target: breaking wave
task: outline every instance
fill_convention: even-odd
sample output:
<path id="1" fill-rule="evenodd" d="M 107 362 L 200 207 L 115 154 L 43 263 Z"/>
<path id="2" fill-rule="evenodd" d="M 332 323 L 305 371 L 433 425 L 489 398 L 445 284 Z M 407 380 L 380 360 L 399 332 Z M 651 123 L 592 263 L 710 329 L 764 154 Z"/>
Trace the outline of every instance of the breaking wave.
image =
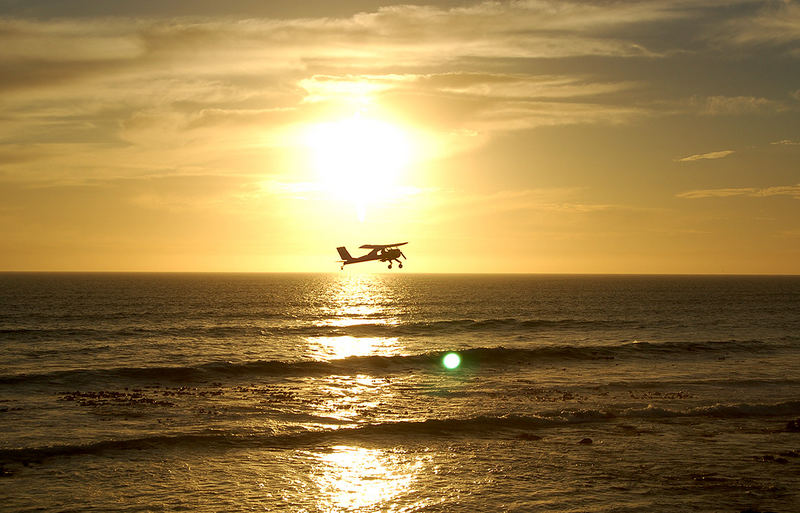
<path id="1" fill-rule="evenodd" d="M 19 374 L 0 376 L 0 384 L 55 381 L 61 383 L 104 380 L 145 380 L 200 381 L 248 375 L 283 376 L 287 375 L 310 376 L 330 374 L 383 374 L 410 370 L 427 371 L 439 371 L 441 358 L 449 351 L 438 351 L 414 355 L 376 356 L 355 356 L 331 361 L 303 360 L 294 361 L 262 360 L 243 362 L 209 362 L 191 366 L 157 366 L 62 370 L 44 373 Z M 613 346 L 603 345 L 550 345 L 533 348 L 511 348 L 501 347 L 458 350 L 462 360 L 461 368 L 465 371 L 520 365 L 532 365 L 563 360 L 610 360 L 620 358 L 651 358 L 669 355 L 687 355 L 707 353 L 726 353 L 766 351 L 765 344 L 758 340 L 744 341 L 725 341 L 648 343 L 632 342 Z"/>
<path id="2" fill-rule="evenodd" d="M 290 433 L 276 433 L 272 431 L 257 433 L 234 433 L 217 430 L 208 430 L 201 432 L 158 435 L 129 439 L 106 440 L 85 444 L 71 444 L 32 448 L 0 449 L 0 464 L 25 463 L 55 457 L 81 455 L 98 455 L 115 451 L 138 450 L 154 450 L 166 447 L 181 447 L 189 449 L 264 448 L 292 448 L 342 440 L 396 437 L 443 436 L 490 436 L 496 438 L 514 438 L 521 431 L 536 431 L 546 437 L 544 430 L 574 425 L 640 419 L 668 419 L 682 417 L 725 419 L 752 417 L 765 417 L 794 416 L 800 414 L 800 400 L 772 404 L 720 404 L 677 410 L 655 407 L 596 410 L 561 410 L 532 415 L 479 416 L 466 418 L 451 418 L 372 423 L 359 423 L 346 426 L 331 424 L 328 428 L 305 429 Z"/>
<path id="3" fill-rule="evenodd" d="M 92 326 L 57 326 L 41 328 L 10 328 L 0 329 L 0 340 L 31 341 L 90 340 L 125 340 L 133 338 L 148 338 L 171 337 L 221 339 L 243 337 L 320 336 L 433 336 L 475 332 L 489 332 L 502 333 L 515 332 L 534 333 L 538 330 L 551 329 L 562 329 L 625 328 L 639 325 L 632 321 L 612 320 L 550 319 L 520 320 L 512 318 L 479 320 L 463 319 L 414 322 L 373 322 L 368 318 L 348 318 L 354 323 L 344 327 L 326 318 L 309 320 L 300 324 L 292 323 L 290 318 L 282 318 L 280 322 L 266 323 L 262 315 L 247 322 L 230 325 L 225 324 L 176 326 L 157 324 L 145 327 L 115 326 L 100 328 Z M 131 318 L 130 322 L 142 322 Z"/>

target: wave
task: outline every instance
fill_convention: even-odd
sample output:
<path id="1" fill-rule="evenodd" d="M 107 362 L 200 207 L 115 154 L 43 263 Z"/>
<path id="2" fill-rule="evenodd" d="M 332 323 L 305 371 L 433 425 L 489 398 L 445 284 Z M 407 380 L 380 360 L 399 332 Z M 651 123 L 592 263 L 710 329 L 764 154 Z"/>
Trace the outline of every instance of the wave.
<path id="1" fill-rule="evenodd" d="M 622 320 L 557 319 L 520 320 L 511 318 L 475 320 L 471 319 L 460 319 L 387 323 L 366 317 L 348 318 L 355 323 L 345 326 L 338 325 L 330 319 L 318 318 L 299 324 L 288 324 L 289 318 L 282 318 L 280 325 L 265 323 L 266 318 L 260 316 L 247 322 L 230 325 L 223 324 L 178 326 L 170 325 L 132 326 L 122 326 L 115 324 L 106 327 L 86 326 L 21 327 L 0 329 L 0 340 L 24 341 L 99 340 L 116 340 L 138 338 L 180 337 L 217 339 L 251 337 L 322 336 L 436 336 L 475 332 L 511 333 L 516 332 L 529 333 L 545 329 L 573 330 L 577 329 L 616 328 L 629 328 L 639 323 Z"/>
<path id="2" fill-rule="evenodd" d="M 267 376 L 311 376 L 327 374 L 384 374 L 411 370 L 424 371 L 440 371 L 442 357 L 450 351 L 436 351 L 416 355 L 374 356 L 355 356 L 331 361 L 303 360 L 296 361 L 262 360 L 243 362 L 210 362 L 189 366 L 153 366 L 60 370 L 43 373 L 16 374 L 0 376 L 0 384 L 11 384 L 31 382 L 74 382 L 121 380 L 134 380 L 203 381 L 229 377 L 258 375 Z M 700 353 L 724 353 L 768 351 L 772 348 L 759 340 L 743 341 L 725 341 L 645 343 L 633 342 L 614 346 L 602 345 L 551 345 L 528 348 L 485 347 L 459 350 L 462 371 L 473 371 L 485 368 L 509 367 L 568 360 L 610 360 L 620 358 L 650 358 L 677 355 L 694 355 Z"/>
<path id="3" fill-rule="evenodd" d="M 402 323 L 393 325 L 389 324 L 384 325 L 374 324 L 353 325 L 349 328 L 360 329 L 369 329 L 374 328 L 387 329 L 401 333 L 416 334 L 430 334 L 440 332 L 448 332 L 461 330 L 472 331 L 497 330 L 527 330 L 543 328 L 575 328 L 598 327 L 627 327 L 637 323 L 625 320 L 618 320 L 572 319 L 568 318 L 558 319 L 539 319 L 519 320 L 515 318 L 491 318 L 482 320 L 466 319 L 455 319 Z"/>
<path id="4" fill-rule="evenodd" d="M 800 400 L 772 404 L 717 404 L 678 410 L 649 406 L 644 408 L 610 409 L 561 410 L 533 415 L 478 416 L 465 418 L 451 418 L 352 424 L 346 427 L 335 423 L 324 429 L 315 428 L 289 433 L 278 433 L 270 430 L 258 433 L 235 433 L 218 430 L 208 430 L 200 432 L 159 435 L 128 439 L 106 440 L 85 444 L 70 444 L 30 448 L 0 449 L 0 464 L 23 463 L 61 456 L 98 455 L 115 451 L 138 450 L 154 450 L 166 447 L 182 447 L 201 450 L 235 448 L 294 448 L 322 443 L 378 437 L 385 441 L 387 437 L 410 438 L 416 439 L 421 436 L 489 436 L 497 438 L 508 438 L 521 431 L 543 430 L 577 425 L 618 421 L 670 419 L 681 417 L 695 417 L 715 419 L 730 419 L 750 417 L 783 417 L 800 415 Z"/>
<path id="5" fill-rule="evenodd" d="M 86 340 L 101 341 L 164 338 L 192 338 L 219 339 L 262 336 L 268 333 L 261 327 L 248 325 L 216 326 L 156 327 L 117 327 L 101 328 L 79 327 L 25 328 L 16 328 L 0 329 L 0 340 L 19 341 L 56 341 L 73 340 L 82 341 Z"/>

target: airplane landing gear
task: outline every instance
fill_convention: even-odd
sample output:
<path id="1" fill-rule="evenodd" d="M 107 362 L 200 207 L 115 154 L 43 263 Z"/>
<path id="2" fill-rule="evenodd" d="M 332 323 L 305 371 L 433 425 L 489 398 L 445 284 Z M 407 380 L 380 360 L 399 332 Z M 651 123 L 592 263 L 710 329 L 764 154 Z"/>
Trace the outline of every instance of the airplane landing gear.
<path id="1" fill-rule="evenodd" d="M 403 264 L 400 262 L 399 261 L 398 266 L 399 268 L 403 268 Z"/>
<path id="2" fill-rule="evenodd" d="M 392 264 L 390 263 L 389 262 L 388 269 L 392 269 Z"/>

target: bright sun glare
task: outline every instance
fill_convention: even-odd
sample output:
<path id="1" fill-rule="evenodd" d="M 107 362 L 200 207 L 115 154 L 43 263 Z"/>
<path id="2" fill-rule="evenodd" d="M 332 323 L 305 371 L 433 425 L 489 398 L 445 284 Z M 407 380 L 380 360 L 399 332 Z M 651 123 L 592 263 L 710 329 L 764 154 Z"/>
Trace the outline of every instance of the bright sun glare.
<path id="1" fill-rule="evenodd" d="M 310 149 L 314 168 L 320 183 L 328 193 L 355 206 L 360 220 L 364 220 L 367 206 L 391 199 L 397 195 L 400 175 L 409 164 L 413 155 L 412 145 L 407 133 L 398 126 L 384 121 L 361 117 L 357 115 L 346 119 L 314 125 L 306 133 L 306 145 Z"/>

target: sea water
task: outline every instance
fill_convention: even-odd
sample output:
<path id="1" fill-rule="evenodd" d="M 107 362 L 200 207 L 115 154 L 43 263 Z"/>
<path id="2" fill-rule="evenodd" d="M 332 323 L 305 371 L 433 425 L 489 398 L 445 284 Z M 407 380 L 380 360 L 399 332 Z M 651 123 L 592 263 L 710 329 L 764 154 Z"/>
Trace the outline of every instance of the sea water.
<path id="1" fill-rule="evenodd" d="M 800 511 L 800 435 L 792 424 L 800 415 L 800 277 L 454 275 L 340 274 L 0 274 L 0 511 L 425 511 L 680 512 Z M 447 369 L 441 359 L 451 351 L 460 354 L 461 365 Z"/>

